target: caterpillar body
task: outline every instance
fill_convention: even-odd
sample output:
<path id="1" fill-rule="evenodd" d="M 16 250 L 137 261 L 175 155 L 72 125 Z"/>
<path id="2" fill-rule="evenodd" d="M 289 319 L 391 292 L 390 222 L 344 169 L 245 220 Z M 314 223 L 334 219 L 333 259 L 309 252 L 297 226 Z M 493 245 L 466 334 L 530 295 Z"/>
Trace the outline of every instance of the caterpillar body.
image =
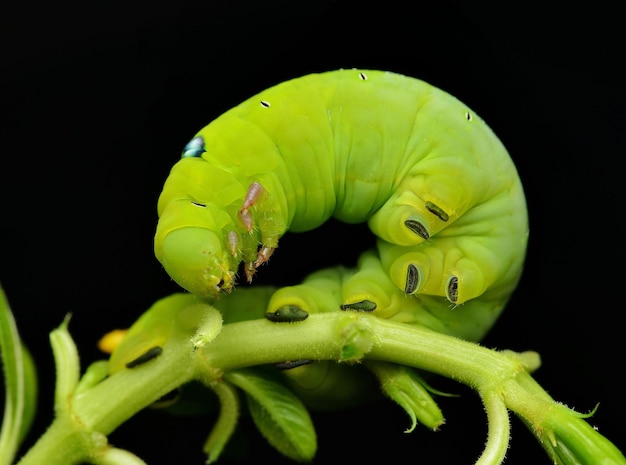
<path id="1" fill-rule="evenodd" d="M 521 276 L 528 238 L 528 220 L 523 188 L 514 164 L 503 144 L 481 118 L 455 97 L 423 81 L 387 71 L 344 69 L 295 78 L 267 89 L 216 118 L 192 138 L 168 176 L 158 202 L 158 222 L 154 244 L 156 256 L 172 279 L 194 295 L 211 299 L 234 288 L 240 263 L 249 282 L 258 268 L 268 260 L 286 231 L 311 231 L 332 217 L 347 223 L 366 223 L 378 238 L 373 260 L 399 292 L 418 302 L 421 297 L 449 312 L 455 307 L 477 299 L 494 320 L 509 298 Z M 370 301 L 365 287 L 361 292 L 364 307 L 358 309 L 355 302 L 341 301 L 349 309 L 367 310 Z"/>

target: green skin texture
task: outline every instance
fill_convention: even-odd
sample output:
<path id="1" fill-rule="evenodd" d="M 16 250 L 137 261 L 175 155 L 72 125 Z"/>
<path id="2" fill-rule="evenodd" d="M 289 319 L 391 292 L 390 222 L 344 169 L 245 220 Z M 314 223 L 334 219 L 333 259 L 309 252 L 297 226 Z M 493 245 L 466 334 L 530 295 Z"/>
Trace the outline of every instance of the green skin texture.
<path id="1" fill-rule="evenodd" d="M 274 249 L 284 232 L 313 230 L 332 217 L 347 223 L 366 223 L 378 238 L 377 251 L 360 265 L 362 274 L 371 266 L 383 269 L 374 280 L 363 281 L 357 290 L 336 298 L 333 308 L 363 300 L 376 302 L 379 314 L 420 324 L 426 319 L 443 332 L 478 341 L 497 318 L 517 284 L 522 270 L 528 236 L 528 222 L 524 192 L 515 167 L 502 143 L 478 116 L 454 97 L 422 81 L 394 73 L 371 70 L 340 70 L 297 78 L 265 90 L 215 119 L 195 135 L 204 138 L 204 153 L 177 161 L 166 181 L 158 203 L 159 221 L 155 237 L 155 254 L 170 276 L 181 286 L 195 295 L 211 299 L 233 288 L 241 261 L 252 270 L 260 248 Z M 253 182 L 263 187 L 258 196 L 253 196 L 248 209 L 253 225 L 249 230 L 238 216 Z M 407 219 L 418 223 L 429 239 L 404 225 Z M 417 284 L 406 286 L 409 269 L 417 270 Z M 456 280 L 456 297 L 451 291 L 451 280 Z M 409 299 L 403 297 L 410 286 Z"/>

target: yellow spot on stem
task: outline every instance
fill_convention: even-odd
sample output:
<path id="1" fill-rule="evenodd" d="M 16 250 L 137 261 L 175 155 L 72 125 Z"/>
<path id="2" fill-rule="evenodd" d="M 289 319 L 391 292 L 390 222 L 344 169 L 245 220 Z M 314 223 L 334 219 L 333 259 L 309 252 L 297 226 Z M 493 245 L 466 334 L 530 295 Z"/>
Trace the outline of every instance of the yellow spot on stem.
<path id="1" fill-rule="evenodd" d="M 119 345 L 126 335 L 128 331 L 127 329 L 115 329 L 105 334 L 98 342 L 98 346 L 99 350 L 107 354 L 111 354 Z"/>

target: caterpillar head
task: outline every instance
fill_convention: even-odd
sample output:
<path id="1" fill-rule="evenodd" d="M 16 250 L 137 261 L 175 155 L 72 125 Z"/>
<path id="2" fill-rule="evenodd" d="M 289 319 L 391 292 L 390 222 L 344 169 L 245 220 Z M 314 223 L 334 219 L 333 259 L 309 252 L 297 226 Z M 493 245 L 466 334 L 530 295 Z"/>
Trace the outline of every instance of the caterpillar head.
<path id="1" fill-rule="evenodd" d="M 229 237 L 237 228 L 229 207 L 245 196 L 245 191 L 238 182 L 234 182 L 233 174 L 211 165 L 201 157 L 184 156 L 174 165 L 166 181 L 158 203 L 159 220 L 156 231 L 154 247 L 156 256 L 172 279 L 189 292 L 204 298 L 213 298 L 223 291 L 229 292 L 234 286 L 236 273 L 241 257 L 237 248 L 233 247 Z"/>
<path id="2" fill-rule="evenodd" d="M 276 148 L 264 135 L 255 133 L 255 127 L 247 124 L 244 138 L 239 130 L 240 119 L 218 118 L 199 132 L 186 146 L 179 161 L 174 165 L 166 181 L 158 203 L 159 220 L 155 240 L 155 254 L 167 272 L 181 287 L 198 296 L 211 298 L 222 292 L 232 290 L 239 265 L 243 260 L 247 281 L 251 282 L 257 268 L 268 260 L 277 245 L 278 238 L 287 229 L 282 212 L 286 210 L 286 200 L 277 194 L 269 203 L 266 189 L 257 179 L 257 175 L 276 168 Z M 268 150 L 274 155 L 270 162 L 262 161 Z"/>
<path id="3" fill-rule="evenodd" d="M 179 200 L 169 204 L 160 216 L 155 239 L 155 255 L 171 278 L 187 291 L 202 297 L 213 297 L 222 291 L 230 291 L 234 285 L 236 268 L 238 263 L 224 245 L 223 235 L 220 228 L 203 221 L 204 217 L 210 220 L 216 218 L 207 212 L 198 212 L 193 210 L 216 209 L 215 207 L 198 205 L 191 201 Z"/>

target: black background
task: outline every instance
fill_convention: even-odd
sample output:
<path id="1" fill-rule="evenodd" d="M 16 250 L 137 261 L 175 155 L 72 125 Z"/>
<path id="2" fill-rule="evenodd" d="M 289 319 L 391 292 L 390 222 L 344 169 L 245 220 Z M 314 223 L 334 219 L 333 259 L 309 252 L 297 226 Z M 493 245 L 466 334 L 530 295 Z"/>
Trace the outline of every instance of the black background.
<path id="1" fill-rule="evenodd" d="M 623 230 L 620 220 L 624 202 L 621 160 L 625 150 L 626 95 L 620 53 L 624 44 L 620 14 L 597 3 L 552 11 L 526 3 L 483 6 L 474 2 L 416 4 L 391 0 L 378 5 L 363 2 L 321 0 L 246 2 L 85 2 L 81 5 L 53 2 L 38 6 L 24 2 L 0 13 L 2 54 L 0 65 L 0 280 L 13 308 L 21 334 L 38 362 L 41 387 L 39 418 L 29 439 L 31 443 L 50 421 L 54 374 L 47 334 L 72 311 L 70 329 L 80 349 L 83 366 L 101 357 L 94 343 L 112 327 L 128 325 L 155 300 L 177 290 L 153 257 L 152 240 L 156 219 L 155 204 L 163 182 L 187 140 L 214 117 L 267 86 L 307 73 L 353 67 L 386 69 L 421 78 L 452 93 L 477 111 L 503 140 L 516 163 L 527 192 L 532 234 L 524 277 L 507 310 L 483 343 L 491 348 L 540 351 L 544 364 L 535 377 L 555 398 L 585 413 L 601 402 L 592 423 L 621 449 L 626 449 L 623 421 L 626 409 L 622 396 Z M 402 433 L 409 419 L 391 403 L 339 414 L 313 414 L 319 436 L 317 463 L 370 460 L 383 452 L 419 463 L 473 463 L 482 450 L 486 426 L 478 396 L 462 386 L 443 382 L 442 386 L 463 396 L 440 400 L 448 422 L 437 434 L 420 428 L 410 435 Z M 160 412 L 145 411 L 121 427 L 110 439 L 114 444 L 133 450 L 150 463 L 203 463 L 201 446 L 214 418 L 170 419 Z M 366 230 L 328 226 L 309 234 L 285 237 L 280 250 L 259 276 L 259 283 L 293 284 L 312 269 L 353 260 L 370 237 Z M 551 463 L 538 444 L 516 418 L 507 464 Z M 244 419 L 242 429 L 249 440 L 247 448 L 231 450 L 221 463 L 264 460 L 284 463 Z M 332 251 L 339 244 L 341 259 Z M 236 459 L 245 449 L 247 459 Z"/>

